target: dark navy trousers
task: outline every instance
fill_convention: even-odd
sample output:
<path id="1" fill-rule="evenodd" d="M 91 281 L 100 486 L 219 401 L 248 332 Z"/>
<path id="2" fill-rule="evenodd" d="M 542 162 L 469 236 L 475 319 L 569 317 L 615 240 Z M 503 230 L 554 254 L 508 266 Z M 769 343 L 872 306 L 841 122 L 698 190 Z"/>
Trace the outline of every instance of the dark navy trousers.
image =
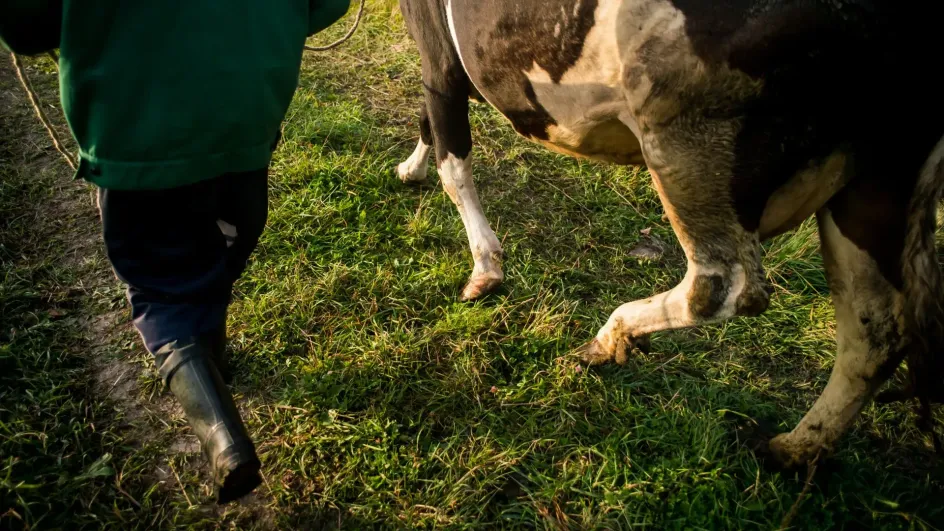
<path id="1" fill-rule="evenodd" d="M 256 171 L 228 174 L 187 186 L 163 190 L 99 190 L 99 198 L 104 238 L 108 257 L 117 275 L 127 286 L 134 324 L 141 335 L 147 349 L 152 353 L 174 340 L 186 341 L 218 332 L 224 327 L 233 284 L 243 272 L 263 230 L 268 212 L 267 187 L 267 168 Z"/>

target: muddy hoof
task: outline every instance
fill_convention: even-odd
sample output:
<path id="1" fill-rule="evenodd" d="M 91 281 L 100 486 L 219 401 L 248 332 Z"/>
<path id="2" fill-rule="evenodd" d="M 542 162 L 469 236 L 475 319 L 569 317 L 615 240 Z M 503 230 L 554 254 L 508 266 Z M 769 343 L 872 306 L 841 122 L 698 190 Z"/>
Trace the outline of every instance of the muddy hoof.
<path id="1" fill-rule="evenodd" d="M 427 179 L 427 169 L 425 165 L 413 166 L 410 161 L 406 161 L 399 164 L 397 168 L 397 174 L 401 181 L 406 184 L 417 184 L 424 183 Z"/>
<path id="2" fill-rule="evenodd" d="M 582 362 L 589 366 L 602 365 L 614 361 L 614 354 L 606 350 L 596 338 L 590 342 L 580 347 L 577 352 Z"/>
<path id="3" fill-rule="evenodd" d="M 619 365 L 625 365 L 628 361 L 630 353 L 635 349 L 637 349 L 644 354 L 648 354 L 650 350 L 650 336 L 647 335 L 636 338 L 625 339 L 617 343 L 616 347 L 611 351 L 606 348 L 596 337 L 594 340 L 578 349 L 578 353 L 585 364 L 592 366 L 604 364 L 612 361 Z"/>
<path id="4" fill-rule="evenodd" d="M 789 437 L 790 433 L 783 433 L 770 440 L 768 447 L 770 464 L 782 470 L 794 470 L 805 466 L 815 459 L 820 450 L 807 444 L 799 444 L 795 442 Z"/>
<path id="5" fill-rule="evenodd" d="M 472 277 L 464 288 L 460 299 L 463 303 L 477 300 L 493 292 L 501 285 L 503 278 L 497 278 L 484 275 Z"/>

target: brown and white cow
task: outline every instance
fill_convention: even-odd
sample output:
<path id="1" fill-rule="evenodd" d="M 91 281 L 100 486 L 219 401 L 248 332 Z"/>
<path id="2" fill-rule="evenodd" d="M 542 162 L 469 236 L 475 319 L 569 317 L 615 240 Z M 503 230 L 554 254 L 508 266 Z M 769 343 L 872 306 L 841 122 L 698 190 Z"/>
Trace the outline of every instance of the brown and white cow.
<path id="1" fill-rule="evenodd" d="M 400 0 L 402 13 L 421 54 L 425 104 L 421 111 L 421 137 L 413 155 L 398 168 L 403 181 L 425 180 L 428 152 L 435 147 L 438 174 L 463 218 L 475 264 L 462 298 L 475 300 L 502 283 L 502 249 L 485 216 L 472 181 L 468 99 L 482 98 L 500 111 L 519 133 L 560 152 L 623 164 L 646 164 L 688 262 L 685 278 L 673 290 L 619 306 L 581 355 L 587 363 L 624 362 L 632 348 L 644 348 L 651 333 L 762 313 L 767 308 L 771 288 L 761 264 L 761 241 L 790 229 L 815 213 L 837 318 L 838 356 L 826 389 L 795 429 L 770 441 L 773 453 L 784 466 L 801 464 L 834 445 L 866 403 L 907 356 L 915 391 L 926 410 L 928 394 L 942 384 L 942 282 L 935 249 L 936 208 L 944 183 L 944 88 L 939 81 L 943 3 L 881 0 Z"/>

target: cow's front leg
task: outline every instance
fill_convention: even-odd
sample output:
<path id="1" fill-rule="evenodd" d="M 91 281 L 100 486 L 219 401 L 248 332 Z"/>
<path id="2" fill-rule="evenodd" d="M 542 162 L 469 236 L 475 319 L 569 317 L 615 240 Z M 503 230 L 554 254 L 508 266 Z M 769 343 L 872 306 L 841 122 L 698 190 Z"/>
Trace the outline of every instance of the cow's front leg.
<path id="1" fill-rule="evenodd" d="M 581 356 L 584 362 L 593 365 L 614 361 L 621 365 L 627 361 L 629 352 L 635 347 L 644 351 L 648 349 L 649 335 L 654 332 L 688 327 L 720 321 L 738 315 L 751 316 L 759 314 L 766 309 L 768 301 L 768 289 L 757 269 L 750 275 L 742 265 L 700 264 L 690 262 L 686 275 L 682 281 L 672 289 L 649 298 L 624 304 L 615 310 L 592 342 L 581 348 Z"/>
<path id="2" fill-rule="evenodd" d="M 427 165 L 433 142 L 430 122 L 426 106 L 424 103 L 420 108 L 419 121 L 420 137 L 414 150 L 408 159 L 398 165 L 397 171 L 400 179 L 405 183 L 421 183 L 426 181 L 427 177 Z"/>
<path id="3" fill-rule="evenodd" d="M 632 348 L 648 349 L 649 335 L 654 332 L 688 327 L 720 321 L 737 315 L 754 316 L 766 310 L 769 301 L 770 287 L 761 266 L 759 236 L 742 228 L 732 210 L 719 201 L 711 200 L 707 191 L 691 187 L 683 188 L 664 178 L 650 164 L 650 171 L 666 212 L 688 259 L 688 267 L 684 279 L 672 289 L 649 298 L 624 304 L 615 310 L 593 340 L 582 347 L 579 352 L 584 362 L 593 365 L 610 362 L 625 363 Z M 707 179 L 700 182 L 712 183 Z"/>
<path id="4" fill-rule="evenodd" d="M 445 190 L 457 208 L 464 224 L 474 262 L 472 274 L 461 294 L 462 301 L 474 300 L 494 291 L 503 281 L 503 273 L 501 268 L 502 248 L 486 218 L 472 179 L 471 158 L 471 131 L 468 117 L 469 105 L 469 82 L 460 69 L 454 69 L 448 73 L 424 73 L 425 93 L 437 163 L 437 169 Z"/>
<path id="5" fill-rule="evenodd" d="M 462 291 L 461 300 L 468 301 L 477 299 L 495 290 L 501 283 L 503 279 L 501 264 L 503 253 L 500 243 L 489 225 L 484 213 L 472 180 L 471 157 L 459 158 L 450 153 L 439 165 L 438 171 L 445 190 L 458 209 L 465 227 L 474 261 L 474 265 L 471 277 Z"/>

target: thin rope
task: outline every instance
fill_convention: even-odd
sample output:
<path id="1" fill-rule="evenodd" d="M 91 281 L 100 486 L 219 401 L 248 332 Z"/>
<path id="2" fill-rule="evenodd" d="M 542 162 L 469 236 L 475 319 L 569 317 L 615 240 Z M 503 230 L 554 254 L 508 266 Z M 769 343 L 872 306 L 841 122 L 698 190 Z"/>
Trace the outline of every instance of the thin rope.
<path id="1" fill-rule="evenodd" d="M 14 68 L 20 82 L 27 94 L 33 109 L 45 128 L 56 149 L 62 156 L 73 171 L 77 171 L 77 162 L 73 155 L 68 152 L 63 146 L 59 136 L 48 117 L 42 109 L 39 99 L 32 86 L 21 64 L 17 55 L 11 53 Z"/>
<path id="2" fill-rule="evenodd" d="M 801 506 L 806 499 L 811 487 L 823 451 L 820 449 L 812 461 L 808 463 L 807 476 L 804 486 L 799 495 L 783 519 L 778 531 L 784 531 L 790 528 L 793 520 L 798 514 Z"/>
<path id="3" fill-rule="evenodd" d="M 347 33 L 342 37 L 336 41 L 327 45 L 314 47 L 305 45 L 303 50 L 318 52 L 330 50 L 337 47 L 350 39 L 358 27 L 364 11 L 366 0 L 360 0 L 359 8 L 353 24 Z"/>

